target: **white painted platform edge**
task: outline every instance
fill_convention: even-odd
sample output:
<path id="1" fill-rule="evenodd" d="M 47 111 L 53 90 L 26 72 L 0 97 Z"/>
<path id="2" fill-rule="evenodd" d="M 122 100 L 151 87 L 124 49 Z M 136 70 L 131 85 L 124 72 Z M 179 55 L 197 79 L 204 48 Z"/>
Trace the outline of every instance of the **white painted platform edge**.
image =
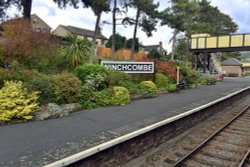
<path id="1" fill-rule="evenodd" d="M 90 156 L 101 151 L 111 147 L 128 140 L 145 133 L 164 125 L 177 120 L 191 114 L 206 108 L 220 102 L 240 93 L 248 89 L 250 89 L 250 86 L 245 88 L 228 95 L 213 101 L 201 106 L 170 118 L 164 120 L 151 125 L 135 131 L 119 137 L 109 141 L 93 147 L 78 153 L 74 154 L 70 156 L 54 162 L 50 164 L 43 166 L 46 167 L 61 167 L 66 166 L 85 158 Z"/>

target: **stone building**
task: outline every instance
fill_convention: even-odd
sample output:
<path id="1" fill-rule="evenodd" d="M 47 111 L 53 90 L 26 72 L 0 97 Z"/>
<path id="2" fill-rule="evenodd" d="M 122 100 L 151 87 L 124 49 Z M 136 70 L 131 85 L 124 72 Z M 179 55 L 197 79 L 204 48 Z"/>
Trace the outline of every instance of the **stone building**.
<path id="1" fill-rule="evenodd" d="M 230 58 L 226 60 L 221 63 L 222 70 L 225 71 L 226 75 L 226 76 L 237 77 L 241 77 L 243 74 L 243 69 L 242 64 L 238 59 L 234 58 Z"/>
<path id="2" fill-rule="evenodd" d="M 39 17 L 35 14 L 32 14 L 31 17 L 31 21 L 33 28 L 34 29 L 38 32 L 45 32 L 50 33 L 51 29 L 51 27 Z"/>
<path id="3" fill-rule="evenodd" d="M 142 51 L 144 51 L 145 54 L 148 54 L 151 50 L 155 49 L 156 50 L 162 55 L 166 55 L 167 53 L 167 51 L 163 48 L 162 43 L 163 42 L 159 42 L 159 44 L 155 45 L 144 45 Z"/>
<path id="4" fill-rule="evenodd" d="M 58 36 L 62 37 L 66 37 L 68 33 L 72 33 L 77 35 L 78 37 L 82 39 L 86 39 L 90 41 L 92 41 L 94 37 L 94 31 L 89 30 L 76 27 L 71 26 L 59 25 L 53 32 L 52 34 Z M 98 47 L 103 46 L 105 45 L 108 39 L 103 35 L 100 33 L 98 33 L 97 36 L 96 43 Z"/>

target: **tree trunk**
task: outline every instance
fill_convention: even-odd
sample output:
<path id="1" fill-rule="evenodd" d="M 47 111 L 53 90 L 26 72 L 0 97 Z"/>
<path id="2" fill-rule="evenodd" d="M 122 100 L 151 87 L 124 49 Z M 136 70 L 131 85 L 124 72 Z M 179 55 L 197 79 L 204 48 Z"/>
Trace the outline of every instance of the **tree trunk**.
<path id="1" fill-rule="evenodd" d="M 131 51 L 130 60 L 133 61 L 134 60 L 134 56 L 135 42 L 136 38 L 137 30 L 139 19 L 140 14 L 140 10 L 138 7 L 137 11 L 135 23 L 134 32 L 132 42 Z"/>
<path id="2" fill-rule="evenodd" d="M 112 60 L 114 60 L 115 54 L 115 41 L 116 27 L 116 12 L 117 4 L 117 0 L 114 0 L 113 16 L 113 28 L 112 43 L 112 55 L 111 56 Z"/>
<path id="3" fill-rule="evenodd" d="M 176 29 L 174 29 L 173 35 L 172 39 L 173 39 L 172 43 L 172 47 L 171 60 L 174 60 L 175 50 L 176 41 L 176 37 L 178 33 L 178 30 Z"/>
<path id="4" fill-rule="evenodd" d="M 101 13 L 100 13 L 97 15 L 95 27 L 94 36 L 92 43 L 92 48 L 94 55 L 91 55 L 89 61 L 89 63 L 93 63 L 93 56 L 96 56 L 97 52 L 97 48 L 96 44 L 97 34 L 100 33 L 100 27 L 99 26 L 101 18 Z"/>
<path id="5" fill-rule="evenodd" d="M 32 0 L 22 0 L 23 12 L 23 17 L 29 19 L 31 18 L 31 12 L 32 4 Z"/>

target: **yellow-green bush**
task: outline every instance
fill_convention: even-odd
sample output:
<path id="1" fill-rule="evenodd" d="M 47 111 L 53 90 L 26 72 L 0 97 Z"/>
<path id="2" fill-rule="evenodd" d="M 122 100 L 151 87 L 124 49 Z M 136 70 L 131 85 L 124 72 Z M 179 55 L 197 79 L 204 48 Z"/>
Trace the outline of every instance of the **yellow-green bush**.
<path id="1" fill-rule="evenodd" d="M 140 92 L 144 98 L 153 97 L 155 97 L 157 94 L 157 86 L 151 81 L 142 81 L 139 86 Z"/>
<path id="2" fill-rule="evenodd" d="M 124 105 L 129 103 L 130 101 L 130 96 L 129 92 L 125 87 L 119 86 L 115 86 L 114 88 L 113 86 L 113 91 L 111 101 L 111 105 Z"/>
<path id="3" fill-rule="evenodd" d="M 171 92 L 176 90 L 177 88 L 176 84 L 168 84 L 166 87 L 167 90 Z"/>
<path id="4" fill-rule="evenodd" d="M 172 78 L 170 78 L 165 75 L 161 73 L 157 73 L 155 77 L 155 83 L 160 90 L 165 90 L 167 89 L 167 85 L 172 83 L 172 81 L 173 83 Z"/>
<path id="5" fill-rule="evenodd" d="M 32 119 L 32 115 L 31 115 L 38 107 L 37 98 L 38 100 L 38 92 L 32 91 L 34 92 L 28 92 L 26 88 L 24 88 L 22 82 L 20 81 L 16 82 L 12 81 L 5 81 L 4 85 L 0 91 L 0 120 L 3 121 L 9 121 L 13 119 L 22 119 L 27 120 Z"/>

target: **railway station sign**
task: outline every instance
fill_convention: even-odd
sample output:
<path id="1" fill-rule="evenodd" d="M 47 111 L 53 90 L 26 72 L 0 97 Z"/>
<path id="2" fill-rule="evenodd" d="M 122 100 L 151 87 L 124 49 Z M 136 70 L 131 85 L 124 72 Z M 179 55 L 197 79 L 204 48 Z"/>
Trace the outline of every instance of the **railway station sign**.
<path id="1" fill-rule="evenodd" d="M 116 61 L 101 61 L 101 65 L 102 65 L 109 69 L 109 70 L 113 70 L 120 71 L 126 73 L 154 73 L 155 69 L 155 65 L 154 62 L 134 62 Z"/>

